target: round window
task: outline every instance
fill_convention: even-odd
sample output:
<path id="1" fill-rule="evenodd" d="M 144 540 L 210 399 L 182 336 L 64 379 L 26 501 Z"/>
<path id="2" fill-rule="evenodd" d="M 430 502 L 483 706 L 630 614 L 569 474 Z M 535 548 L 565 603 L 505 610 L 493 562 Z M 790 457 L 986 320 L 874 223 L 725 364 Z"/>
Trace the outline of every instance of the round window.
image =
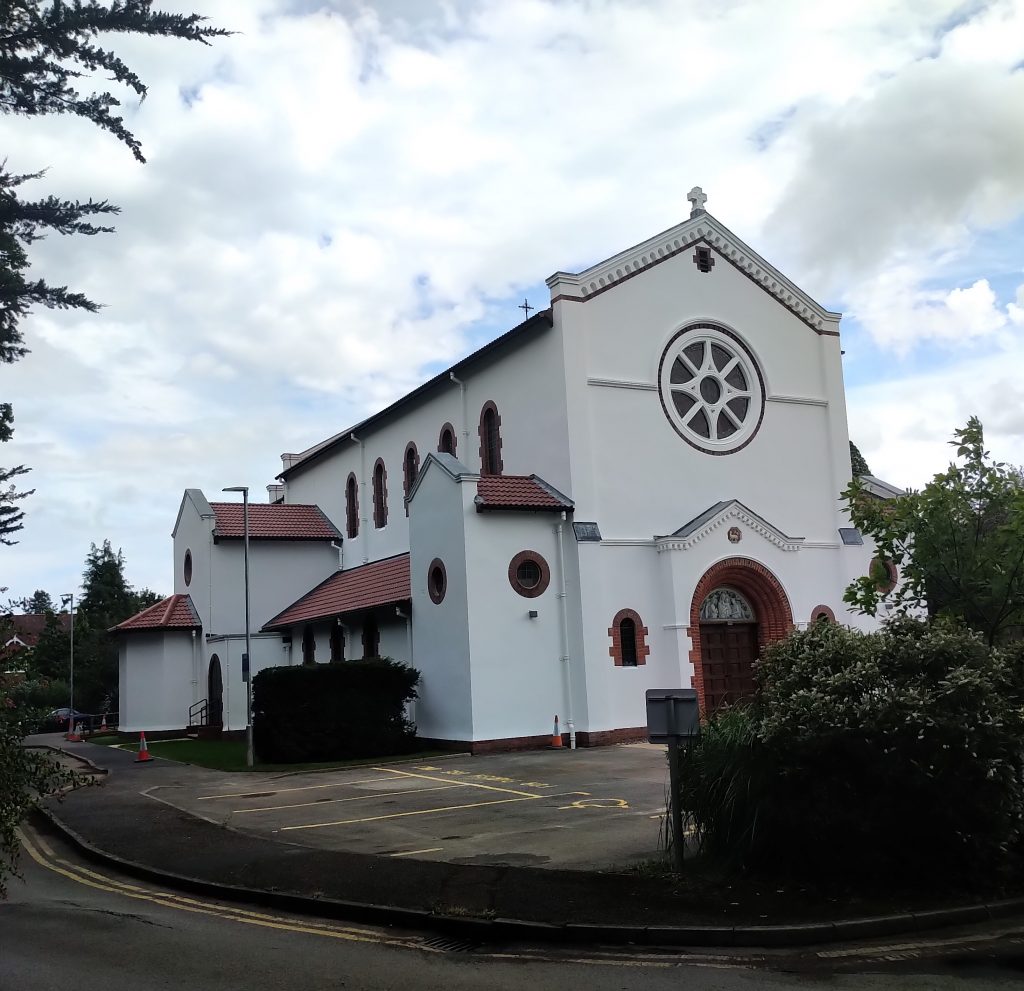
<path id="1" fill-rule="evenodd" d="M 190 585 L 192 577 L 193 567 L 192 557 L 190 549 L 187 549 L 184 556 L 183 569 L 183 576 L 186 586 Z"/>
<path id="2" fill-rule="evenodd" d="M 887 594 L 894 589 L 898 581 L 898 572 L 894 563 L 886 559 L 875 557 L 869 565 L 869 575 L 880 592 Z"/>
<path id="3" fill-rule="evenodd" d="M 428 567 L 428 577 L 427 584 L 429 597 L 433 603 L 440 604 L 445 597 L 447 584 L 446 571 L 444 563 L 436 557 Z"/>
<path id="4" fill-rule="evenodd" d="M 550 569 L 544 558 L 535 551 L 523 551 L 516 555 L 509 564 L 508 575 L 510 583 L 515 591 L 524 597 L 531 598 L 541 595 L 548 587 L 550 580 Z"/>
<path id="5" fill-rule="evenodd" d="M 757 432 L 764 413 L 764 386 L 760 371 L 750 351 L 729 330 L 710 324 L 699 324 L 684 329 L 676 334 L 663 353 L 659 369 L 659 393 L 666 417 L 680 436 L 694 447 L 711 454 L 727 454 L 745 447 Z"/>

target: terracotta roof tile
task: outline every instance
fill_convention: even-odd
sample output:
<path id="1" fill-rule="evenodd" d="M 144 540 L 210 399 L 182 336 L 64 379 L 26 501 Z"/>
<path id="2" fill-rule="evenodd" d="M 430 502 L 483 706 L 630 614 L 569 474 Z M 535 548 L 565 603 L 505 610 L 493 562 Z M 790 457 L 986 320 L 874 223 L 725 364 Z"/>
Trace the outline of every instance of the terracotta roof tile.
<path id="1" fill-rule="evenodd" d="M 284 629 L 294 624 L 332 617 L 374 607 L 394 604 L 411 599 L 409 553 L 337 572 L 265 624 L 264 630 Z"/>
<path id="2" fill-rule="evenodd" d="M 478 511 L 507 510 L 558 511 L 573 509 L 573 502 L 536 475 L 525 476 L 503 475 L 486 475 L 479 479 L 477 496 L 475 500 Z"/>
<path id="3" fill-rule="evenodd" d="M 34 647 L 45 629 L 47 617 L 46 613 L 9 614 L 5 617 L 12 622 L 14 634 L 28 647 Z M 59 628 L 65 632 L 70 631 L 70 613 L 54 613 Z"/>
<path id="4" fill-rule="evenodd" d="M 250 503 L 248 508 L 249 516 L 249 535 L 251 540 L 338 540 L 341 534 L 317 505 Z M 214 539 L 242 539 L 244 534 L 243 503 L 214 502 L 210 504 L 215 514 Z"/>
<path id="5" fill-rule="evenodd" d="M 164 629 L 175 629 L 184 630 L 200 628 L 202 624 L 188 594 L 174 594 L 145 609 L 112 628 L 110 632 L 126 633 L 136 631 L 150 631 Z"/>

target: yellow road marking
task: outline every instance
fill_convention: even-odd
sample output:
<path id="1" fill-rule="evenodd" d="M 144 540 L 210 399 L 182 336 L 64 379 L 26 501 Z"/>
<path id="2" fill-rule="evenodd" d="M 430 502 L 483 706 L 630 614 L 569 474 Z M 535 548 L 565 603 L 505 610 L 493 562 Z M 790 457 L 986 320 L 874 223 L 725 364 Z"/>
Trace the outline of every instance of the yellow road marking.
<path id="1" fill-rule="evenodd" d="M 543 796 L 525 792 L 467 781 L 460 781 L 460 783 L 468 787 L 472 787 L 535 799 Z M 449 783 L 451 779 L 439 778 L 422 774 L 390 768 L 374 768 L 373 770 L 414 777 L 445 783 Z"/>
<path id="2" fill-rule="evenodd" d="M 434 787 L 386 792 L 382 792 L 343 798 L 268 807 L 262 807 L 233 810 L 231 814 L 237 814 L 307 807 L 374 799 L 375 798 L 388 797 L 422 793 L 464 787 L 463 783 L 457 783 Z"/>
<path id="3" fill-rule="evenodd" d="M 303 786 L 292 788 L 275 788 L 267 791 L 267 795 L 273 795 L 290 792 L 338 787 L 388 780 L 387 778 L 374 778 L 372 779 L 363 779 L 352 781 L 335 782 L 330 784 Z M 222 794 L 207 796 L 200 796 L 195 800 L 200 801 L 239 797 L 246 797 L 258 793 L 258 788 L 251 788 L 244 792 Z"/>
<path id="4" fill-rule="evenodd" d="M 419 854 L 441 851 L 444 848 L 429 848 L 418 850 L 406 851 L 389 854 L 388 856 L 392 858 L 411 856 Z"/>
<path id="5" fill-rule="evenodd" d="M 396 813 L 370 817 L 328 822 L 281 827 L 280 831 L 320 828 L 385 820 L 390 819 L 461 810 L 537 799 L 542 796 L 525 795 L 521 797 L 447 807 Z"/>
<path id="6" fill-rule="evenodd" d="M 348 929 L 328 924 L 299 924 L 287 919 L 225 906 L 217 906 L 173 894 L 154 892 L 128 885 L 69 864 L 71 871 L 48 861 L 22 831 L 19 838 L 32 859 L 41 866 L 70 880 L 88 887 L 170 908 L 278 930 L 306 933 L 357 942 L 371 942 L 407 948 L 430 949 L 417 941 L 384 937 L 368 931 Z"/>
<path id="7" fill-rule="evenodd" d="M 560 810 L 573 809 L 628 809 L 629 805 L 625 800 L 616 798 L 584 798 L 570 804 L 570 805 L 559 807 Z"/>

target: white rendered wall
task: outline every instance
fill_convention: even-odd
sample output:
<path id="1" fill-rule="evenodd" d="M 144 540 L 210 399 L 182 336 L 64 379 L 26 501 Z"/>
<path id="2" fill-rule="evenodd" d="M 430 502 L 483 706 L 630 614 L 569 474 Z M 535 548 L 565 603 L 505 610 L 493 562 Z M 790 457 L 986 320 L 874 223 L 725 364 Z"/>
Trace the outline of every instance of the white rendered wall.
<path id="1" fill-rule="evenodd" d="M 188 725 L 188 709 L 192 703 L 192 657 L 193 643 L 191 631 L 138 633 L 122 636 L 119 651 L 119 731 L 126 732 L 178 730 Z"/>
<path id="2" fill-rule="evenodd" d="M 436 452 L 442 424 L 449 421 L 458 433 L 456 456 L 470 471 L 479 471 L 479 422 L 481 410 L 489 400 L 496 404 L 501 420 L 503 474 L 537 474 L 560 490 L 569 484 L 566 419 L 561 347 L 553 329 L 536 332 L 528 344 L 500 349 L 500 362 L 483 362 L 460 376 L 465 384 L 467 416 L 463 419 L 461 389 L 454 383 L 440 386 L 437 392 L 408 406 L 403 413 L 361 434 L 363 449 L 349 440 L 314 463 L 292 474 L 287 481 L 287 503 L 315 503 L 346 534 L 345 489 L 350 471 L 359 479 L 359 536 L 344 542 L 344 568 L 409 551 L 409 527 L 404 505 L 404 455 L 408 442 L 416 442 L 421 467 L 429 453 Z M 387 525 L 379 530 L 373 523 L 372 472 L 378 458 L 383 458 L 387 473 Z"/>
<path id="3" fill-rule="evenodd" d="M 416 712 L 417 733 L 422 738 L 468 741 L 475 738 L 471 684 L 465 522 L 467 513 L 472 512 L 476 486 L 470 481 L 457 482 L 436 465 L 428 466 L 411 505 L 411 539 L 410 556 L 412 607 L 414 622 L 413 665 L 422 673 Z M 436 605 L 429 597 L 427 583 L 429 566 L 436 557 L 444 563 L 447 579 L 446 593 L 442 602 Z"/>
<path id="4" fill-rule="evenodd" d="M 236 731 L 246 729 L 246 688 L 242 673 L 242 656 L 245 650 L 245 639 L 243 634 L 216 638 L 206 643 L 201 686 L 204 698 L 208 697 L 208 679 L 209 663 L 212 655 L 217 654 L 220 662 L 223 686 L 223 729 Z M 288 652 L 283 646 L 281 638 L 275 634 L 250 636 L 252 649 L 251 672 L 253 677 L 265 668 L 288 665 L 290 655 L 294 662 L 295 655 Z"/>
<path id="5" fill-rule="evenodd" d="M 186 494 L 173 538 L 173 589 L 175 594 L 189 594 L 199 615 L 204 631 L 209 631 L 214 599 L 212 567 L 212 531 L 214 518 L 202 518 L 191 500 Z M 192 551 L 192 580 L 186 584 L 184 576 L 184 563 L 186 551 Z"/>

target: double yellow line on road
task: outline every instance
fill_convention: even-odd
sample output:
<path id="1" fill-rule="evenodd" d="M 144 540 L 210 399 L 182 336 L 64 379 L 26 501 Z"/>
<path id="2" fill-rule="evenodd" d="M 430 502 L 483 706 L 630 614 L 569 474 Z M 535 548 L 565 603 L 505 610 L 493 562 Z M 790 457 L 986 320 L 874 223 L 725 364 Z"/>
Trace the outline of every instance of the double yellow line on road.
<path id="1" fill-rule="evenodd" d="M 305 922 L 165 891 L 160 891 L 128 883 L 91 870 L 58 856 L 40 834 L 22 829 L 18 832 L 24 849 L 38 865 L 76 883 L 99 890 L 180 911 L 215 917 L 233 922 L 354 942 L 362 942 L 430 952 L 443 952 L 425 944 L 421 938 L 388 936 L 372 930 L 335 925 L 329 922 Z"/>

